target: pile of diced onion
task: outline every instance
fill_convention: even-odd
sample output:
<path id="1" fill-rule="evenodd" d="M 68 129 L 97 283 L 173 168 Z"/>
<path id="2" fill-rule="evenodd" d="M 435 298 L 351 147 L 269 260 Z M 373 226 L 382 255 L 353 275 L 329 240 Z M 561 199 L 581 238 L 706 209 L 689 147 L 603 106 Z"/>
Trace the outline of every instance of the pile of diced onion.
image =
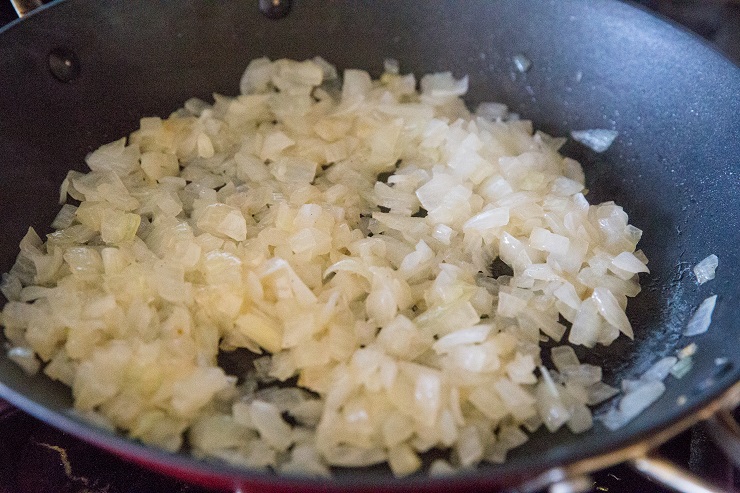
<path id="1" fill-rule="evenodd" d="M 10 344 L 8 355 L 30 373 L 41 372 L 72 387 L 76 411 L 141 441 L 175 451 L 186 439 L 193 454 L 252 468 L 270 468 L 279 472 L 328 476 L 332 467 L 358 467 L 387 462 L 397 477 L 421 470 L 423 453 L 436 448 L 449 452 L 429 465 L 428 473 L 441 474 L 487 462 L 500 463 L 536 429 L 584 431 L 592 427 L 591 407 L 618 392 L 601 381 L 601 367 L 581 363 L 570 345 L 608 345 L 620 335 L 633 336 L 624 307 L 640 290 L 637 273 L 648 272 L 645 255 L 635 249 L 641 234 L 616 203 L 588 204 L 581 165 L 557 153 L 564 140 L 550 137 L 495 103 L 482 103 L 472 115 L 462 101 L 469 82 L 445 72 L 416 77 L 399 74 L 397 63 L 389 60 L 379 81 L 362 70 L 345 70 L 340 80 L 334 67 L 319 58 L 303 62 L 261 59 L 250 62 L 237 97 L 216 96 L 213 105 L 193 98 L 167 119 L 145 118 L 131 136 L 103 146 L 86 158 L 90 173 L 70 172 L 61 189 L 62 208 L 44 240 L 31 229 L 21 243 L 17 262 L 1 283 L 7 302 L 0 319 Z M 217 365 L 217 354 L 243 348 L 258 354 L 246 375 L 230 375 Z M 556 346 L 546 356 L 550 368 L 543 367 L 540 343 Z"/>

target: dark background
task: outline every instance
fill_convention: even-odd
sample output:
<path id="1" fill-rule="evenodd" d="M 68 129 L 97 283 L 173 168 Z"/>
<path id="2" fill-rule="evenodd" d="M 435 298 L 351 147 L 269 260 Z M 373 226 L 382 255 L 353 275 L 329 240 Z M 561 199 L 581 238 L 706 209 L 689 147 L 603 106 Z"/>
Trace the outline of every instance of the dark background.
<path id="1" fill-rule="evenodd" d="M 740 1 L 736 0 L 636 0 L 635 2 L 655 11 L 687 27 L 714 44 L 730 58 L 740 65 Z M 0 0 L 0 26 L 1 26 L 17 18 L 9 0 Z"/>
<path id="2" fill-rule="evenodd" d="M 109 493 L 134 492 L 139 493 L 174 492 L 206 493 L 206 491 L 139 468 L 79 441 L 70 436 L 51 428 L 16 410 L 5 408 L 0 402 L 0 493 L 84 492 L 93 493 L 104 492 Z M 641 0 L 636 2 L 693 30 L 740 65 L 740 2 L 715 0 Z M 707 439 L 702 429 L 697 427 L 668 442 L 661 448 L 661 452 L 676 462 L 727 488 L 739 486 L 740 474 L 732 469 Z M 618 466 L 593 475 L 592 493 L 668 493 L 664 489 L 644 479 L 625 466 Z M 14 20 L 16 16 L 8 0 L 0 0 L 0 27 Z"/>
<path id="3" fill-rule="evenodd" d="M 737 64 L 740 65 L 740 2 L 736 0 L 725 1 L 719 0 L 638 0 L 637 2 L 687 27 L 711 42 Z"/>
<path id="4" fill-rule="evenodd" d="M 736 0 L 637 0 L 633 3 L 641 4 L 687 27 L 714 44 L 730 58 L 740 65 L 740 1 Z M 1 26 L 17 18 L 9 0 L 0 0 L 0 26 Z"/>

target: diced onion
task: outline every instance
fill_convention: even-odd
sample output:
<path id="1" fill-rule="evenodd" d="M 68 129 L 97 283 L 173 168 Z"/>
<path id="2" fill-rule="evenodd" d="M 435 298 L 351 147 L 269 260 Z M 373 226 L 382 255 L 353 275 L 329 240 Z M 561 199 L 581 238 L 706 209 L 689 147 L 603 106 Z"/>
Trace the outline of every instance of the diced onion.
<path id="1" fill-rule="evenodd" d="M 524 54 L 518 54 L 513 57 L 513 61 L 516 68 L 519 72 L 523 73 L 528 71 L 532 67 L 532 63 Z"/>
<path id="2" fill-rule="evenodd" d="M 570 134 L 573 139 L 581 143 L 599 153 L 605 152 L 612 144 L 618 135 L 618 131 L 605 129 L 591 129 L 589 130 L 573 130 Z"/>
<path id="3" fill-rule="evenodd" d="M 717 295 L 713 295 L 705 299 L 691 317 L 683 333 L 686 336 L 694 336 L 702 334 L 706 332 L 711 324 L 712 316 L 717 300 Z"/>
<path id="4" fill-rule="evenodd" d="M 59 190 L 64 203 L 46 238 L 30 229 L 21 242 L 16 264 L 0 281 L 0 291 L 8 300 L 0 314 L 9 358 L 30 374 L 38 371 L 71 387 L 77 413 L 143 442 L 175 452 L 186 440 L 193 455 L 247 468 L 324 477 L 335 467 L 365 467 L 385 463 L 401 478 L 424 468 L 423 453 L 444 453 L 426 472 L 438 476 L 486 462 L 500 463 L 539 427 L 580 433 L 593 426 L 590 407 L 611 398 L 619 391 L 601 381 L 602 368 L 582 362 L 564 341 L 550 351 L 555 370 L 545 367 L 540 342 L 562 340 L 570 327 L 568 343 L 588 348 L 634 334 L 624 307 L 639 291 L 638 273 L 648 273 L 646 256 L 636 248 L 642 232 L 629 224 L 626 212 L 613 202 L 592 205 L 585 199 L 585 178 L 580 163 L 557 154 L 564 141 L 538 131 L 501 103 L 485 102 L 472 115 L 463 102 L 470 80 L 445 72 L 423 75 L 419 83 L 392 58 L 384 62 L 385 73 L 376 81 L 364 70 L 346 69 L 340 81 L 336 68 L 317 56 L 305 61 L 257 59 L 249 63 L 236 98 L 216 94 L 212 103 L 193 97 L 168 118 L 143 117 L 138 130 L 87 155 L 88 173 L 70 171 Z M 607 424 L 625 423 L 658 396 L 667 373 L 682 371 L 673 358 L 661 361 L 642 378 L 624 383 L 625 392 Z M 239 349 L 256 355 L 247 369 L 230 376 L 218 365 L 221 355 Z M 615 130 L 595 130 L 572 135 L 601 153 L 617 136 Z M 692 319 L 686 332 L 705 331 L 712 314 L 707 300 Z M 513 60 L 519 73 L 528 72 L 532 62 L 520 54 Z M 696 274 L 708 279 L 710 265 Z"/>
<path id="5" fill-rule="evenodd" d="M 711 254 L 694 266 L 693 271 L 697 279 L 698 284 L 703 284 L 706 282 L 715 278 L 715 271 L 718 265 L 718 256 Z"/>

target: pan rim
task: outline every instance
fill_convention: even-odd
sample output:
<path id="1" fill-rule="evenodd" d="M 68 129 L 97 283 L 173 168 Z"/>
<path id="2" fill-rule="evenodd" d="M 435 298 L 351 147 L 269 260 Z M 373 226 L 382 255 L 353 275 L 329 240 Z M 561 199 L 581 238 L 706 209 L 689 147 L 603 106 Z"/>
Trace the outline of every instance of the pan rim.
<path id="1" fill-rule="evenodd" d="M 515 459 L 501 464 L 486 464 L 475 469 L 459 471 L 449 476 L 432 476 L 417 474 L 403 478 L 377 473 L 358 473 L 356 469 L 349 473 L 335 475 L 330 478 L 320 478 L 298 475 L 280 475 L 275 473 L 238 467 L 221 462 L 201 460 L 182 452 L 171 453 L 92 425 L 72 415 L 53 411 L 10 389 L 0 382 L 0 396 L 19 409 L 49 425 L 66 432 L 119 457 L 142 465 L 152 470 L 160 471 L 207 486 L 221 486 L 248 485 L 319 491 L 367 490 L 378 488 L 395 491 L 480 486 L 495 486 L 499 487 L 529 485 L 522 491 L 530 491 L 544 487 L 556 480 L 594 472 L 644 455 L 690 427 L 710 417 L 720 410 L 740 403 L 740 376 L 723 388 L 718 387 L 714 393 L 661 427 L 605 441 L 594 451 L 573 454 L 568 460 L 555 464 L 543 458 L 523 464 Z"/>

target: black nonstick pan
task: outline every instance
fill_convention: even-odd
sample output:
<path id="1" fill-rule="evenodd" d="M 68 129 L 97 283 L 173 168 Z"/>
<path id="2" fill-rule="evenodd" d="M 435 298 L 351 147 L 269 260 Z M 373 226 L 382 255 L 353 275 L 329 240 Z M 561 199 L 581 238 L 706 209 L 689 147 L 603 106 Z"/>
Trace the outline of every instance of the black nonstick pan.
<path id="1" fill-rule="evenodd" d="M 698 347 L 692 370 L 681 379 L 670 379 L 664 397 L 624 428 L 612 433 L 599 425 L 583 435 L 537 433 L 529 443 L 513 452 L 505 464 L 485 467 L 444 478 L 414 477 L 396 480 L 384 469 L 341 471 L 331 480 L 284 477 L 198 461 L 185 455 L 166 453 L 93 427 L 72 415 L 69 389 L 44 377 L 29 377 L 5 356 L 0 354 L 0 396 L 42 420 L 128 458 L 211 486 L 259 491 L 416 489 L 444 491 L 504 487 L 526 490 L 584 475 L 589 470 L 628 460 L 655 473 L 657 460 L 644 457 L 654 446 L 692 424 L 736 404 L 740 394 L 740 192 L 740 69 L 693 35 L 630 4 L 609 0 L 516 0 L 367 2 L 294 0 L 293 5 L 242 0 L 153 2 L 146 0 L 108 1 L 66 0 L 42 7 L 0 31 L 0 272 L 8 271 L 16 256 L 18 243 L 29 225 L 44 233 L 58 210 L 58 187 L 70 168 L 83 169 L 86 153 L 135 129 L 141 116 L 166 116 L 193 95 L 208 100 L 213 92 L 237 94 L 240 75 L 250 60 L 259 57 L 304 59 L 319 55 L 342 68 L 361 67 L 379 76 L 384 58 L 395 57 L 403 69 L 419 74 L 443 70 L 471 77 L 467 102 L 502 101 L 541 130 L 561 137 L 576 129 L 605 128 L 618 130 L 618 139 L 601 155 L 570 141 L 563 152 L 583 162 L 591 203 L 613 200 L 624 206 L 633 224 L 645 231 L 640 246 L 650 260 L 651 275 L 643 278 L 643 291 L 627 308 L 636 336 L 634 342 L 622 337 L 608 348 L 596 348 L 589 361 L 604 366 L 607 383 L 638 376 L 659 359 L 695 342 Z M 681 335 L 688 319 L 704 297 L 719 295 L 709 332 L 691 339 Z M 711 253 L 720 257 L 716 280 L 698 286 L 690 267 Z M 528 71 L 518 71 L 513 59 L 521 54 L 532 62 Z"/>

